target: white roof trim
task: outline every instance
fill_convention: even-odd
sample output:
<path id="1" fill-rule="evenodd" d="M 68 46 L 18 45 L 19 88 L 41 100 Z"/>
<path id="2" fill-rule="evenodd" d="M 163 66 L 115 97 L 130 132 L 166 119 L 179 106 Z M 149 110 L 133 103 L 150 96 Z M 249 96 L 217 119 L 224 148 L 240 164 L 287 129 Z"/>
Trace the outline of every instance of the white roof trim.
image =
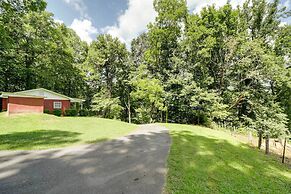
<path id="1" fill-rule="evenodd" d="M 25 96 L 37 97 L 46 99 L 51 100 L 68 100 L 72 102 L 83 102 L 86 100 L 75 98 L 71 98 L 67 96 L 63 95 L 53 91 L 42 88 L 36 88 L 38 89 L 34 89 L 22 91 L 11 93 L 2 94 L 2 98 L 3 97 L 15 95 L 16 96 L 20 96 L 27 97 Z M 50 94 L 52 95 L 45 95 L 46 93 Z"/>
<path id="2" fill-rule="evenodd" d="M 54 92 L 43 88 L 36 88 L 38 89 L 24 90 L 26 91 L 14 92 L 17 94 L 21 94 L 36 95 L 34 94 L 38 92 L 49 93 L 53 95 L 58 97 L 48 97 L 50 96 L 40 95 L 42 96 L 46 99 L 56 99 L 63 100 L 65 99 L 70 100 L 70 97 Z"/>

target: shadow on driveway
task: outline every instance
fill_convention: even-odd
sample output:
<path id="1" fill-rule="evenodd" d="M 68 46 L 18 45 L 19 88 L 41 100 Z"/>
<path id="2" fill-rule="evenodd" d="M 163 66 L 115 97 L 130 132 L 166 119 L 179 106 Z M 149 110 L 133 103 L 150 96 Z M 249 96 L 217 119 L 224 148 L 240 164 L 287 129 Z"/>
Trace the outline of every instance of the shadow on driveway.
<path id="1" fill-rule="evenodd" d="M 19 152 L 21 151 L 4 152 L 0 152 L 0 193 L 96 193 L 100 193 L 104 194 L 109 193 L 161 193 L 165 181 L 166 165 L 166 161 L 169 150 L 170 142 L 170 138 L 167 129 L 153 125 L 147 125 L 142 127 L 133 134 L 119 139 L 92 145 L 88 145 L 51 150 L 33 151 Z"/>

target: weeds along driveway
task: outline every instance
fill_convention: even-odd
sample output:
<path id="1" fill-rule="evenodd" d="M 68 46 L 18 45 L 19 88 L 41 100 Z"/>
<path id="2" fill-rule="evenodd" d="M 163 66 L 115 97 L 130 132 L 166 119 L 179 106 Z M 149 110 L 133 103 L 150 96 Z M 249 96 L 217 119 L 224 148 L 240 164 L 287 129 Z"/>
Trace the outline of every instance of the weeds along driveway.
<path id="1" fill-rule="evenodd" d="M 0 193 L 96 193 L 100 193 L 104 194 L 109 193 L 161 193 L 165 182 L 166 162 L 170 145 L 170 137 L 167 129 L 163 127 L 155 125 L 144 125 L 130 135 L 103 143 L 58 149 L 37 151 L 0 151 Z"/>

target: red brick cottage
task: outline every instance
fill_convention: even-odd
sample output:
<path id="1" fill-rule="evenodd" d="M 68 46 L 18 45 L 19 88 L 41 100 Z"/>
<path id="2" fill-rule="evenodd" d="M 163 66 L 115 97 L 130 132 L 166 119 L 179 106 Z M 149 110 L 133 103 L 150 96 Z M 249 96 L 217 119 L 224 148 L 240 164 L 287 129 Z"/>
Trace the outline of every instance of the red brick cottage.
<path id="1" fill-rule="evenodd" d="M 10 114 L 15 113 L 42 113 L 46 110 L 52 111 L 56 109 L 60 109 L 63 113 L 66 109 L 70 109 L 71 105 L 78 103 L 82 106 L 82 102 L 85 100 L 68 97 L 64 95 L 42 88 L 37 89 L 28 90 L 19 92 L 9 93 L 3 92 L 0 96 L 0 111 L 6 111 Z"/>

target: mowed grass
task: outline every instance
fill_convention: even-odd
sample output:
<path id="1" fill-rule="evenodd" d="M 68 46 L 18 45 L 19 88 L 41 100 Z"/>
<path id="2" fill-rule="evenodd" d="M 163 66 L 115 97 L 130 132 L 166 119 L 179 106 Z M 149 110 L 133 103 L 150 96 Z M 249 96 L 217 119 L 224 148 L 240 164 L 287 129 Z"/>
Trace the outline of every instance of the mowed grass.
<path id="1" fill-rule="evenodd" d="M 137 125 L 127 123 L 115 120 L 97 118 L 95 117 L 58 117 L 46 114 L 38 114 L 18 115 L 8 116 L 4 113 L 0 113 L 0 150 L 35 150 L 53 148 L 57 148 L 72 145 L 93 143 L 119 137 L 127 134 L 137 128 Z"/>
<path id="2" fill-rule="evenodd" d="M 198 193 L 274 193 L 278 194 L 291 193 L 291 170 L 287 166 L 280 163 L 271 156 L 267 156 L 263 153 L 238 141 L 228 133 L 201 127 L 195 126 L 172 124 L 166 124 L 166 127 L 170 129 L 170 133 L 172 138 L 172 143 L 168 160 L 168 169 L 166 189 L 166 193 L 184 193 L 182 194 Z"/>

